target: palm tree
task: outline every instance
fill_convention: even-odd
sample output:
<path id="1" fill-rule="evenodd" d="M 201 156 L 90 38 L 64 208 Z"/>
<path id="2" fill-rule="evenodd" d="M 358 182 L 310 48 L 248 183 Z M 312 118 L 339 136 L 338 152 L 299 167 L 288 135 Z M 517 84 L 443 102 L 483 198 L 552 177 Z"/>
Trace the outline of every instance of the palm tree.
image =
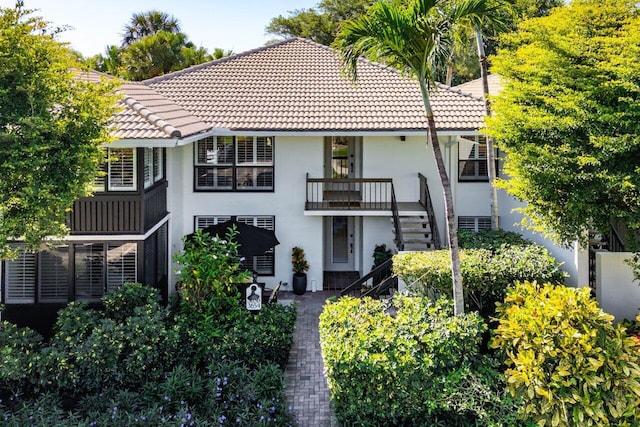
<path id="1" fill-rule="evenodd" d="M 152 35 L 162 31 L 170 33 L 179 33 L 181 29 L 178 19 L 168 13 L 155 10 L 139 13 L 134 13 L 131 18 L 129 24 L 125 25 L 122 46 L 128 46 L 146 36 Z"/>
<path id="2" fill-rule="evenodd" d="M 445 0 L 409 0 L 406 6 L 396 2 L 378 2 L 369 9 L 366 15 L 358 17 L 344 23 L 334 45 L 342 53 L 344 70 L 355 80 L 357 79 L 357 63 L 360 56 L 367 56 L 373 60 L 385 62 L 416 78 L 419 84 L 425 108 L 428 127 L 428 137 L 436 162 L 443 190 L 446 213 L 451 262 L 454 311 L 456 315 L 464 313 L 464 302 L 456 223 L 450 182 L 445 167 L 437 135 L 435 121 L 429 94 L 435 82 L 434 72 L 436 64 L 446 64 L 452 44 L 452 28 L 456 20 L 464 15 L 464 10 L 450 7 Z"/>
<path id="3" fill-rule="evenodd" d="M 464 12 L 456 24 L 462 32 L 472 32 L 475 38 L 480 69 L 485 103 L 486 114 L 490 116 L 490 106 L 488 80 L 488 68 L 484 45 L 484 29 L 489 29 L 497 32 L 506 30 L 511 20 L 508 19 L 511 8 L 511 2 L 504 0 L 457 0 L 454 6 Z M 488 177 L 490 186 L 491 222 L 492 230 L 499 230 L 499 211 L 497 189 L 495 184 L 496 172 L 495 152 L 492 138 L 486 137 Z"/>

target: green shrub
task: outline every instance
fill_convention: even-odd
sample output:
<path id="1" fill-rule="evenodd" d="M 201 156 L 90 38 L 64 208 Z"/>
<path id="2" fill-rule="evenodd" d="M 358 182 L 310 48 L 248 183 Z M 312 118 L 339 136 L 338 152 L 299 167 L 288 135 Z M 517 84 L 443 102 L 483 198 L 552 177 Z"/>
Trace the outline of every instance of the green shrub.
<path id="1" fill-rule="evenodd" d="M 153 311 L 161 311 L 161 298 L 157 289 L 138 283 L 132 283 L 128 282 L 112 290 L 103 297 L 102 301 L 104 305 L 104 312 L 106 316 L 117 321 L 123 321 L 128 317 L 135 315 L 134 310 L 139 307 L 145 307 Z"/>
<path id="2" fill-rule="evenodd" d="M 512 393 L 524 397 L 524 403 L 520 409 L 520 416 L 533 419 L 539 425 L 561 426 L 640 425 L 640 385 L 639 348 L 635 340 L 626 336 L 624 327 L 612 325 L 613 317 L 603 312 L 591 297 L 589 288 L 577 289 L 560 286 L 523 283 L 510 290 L 503 305 L 499 306 L 497 311 L 499 323 L 491 346 L 501 349 L 507 356 L 507 382 Z"/>
<path id="3" fill-rule="evenodd" d="M 368 299 L 341 298 L 338 302 L 326 305 L 320 317 L 321 346 L 333 405 L 338 420 L 346 425 L 374 426 L 385 425 L 476 425 L 493 425 L 508 413 L 513 413 L 512 405 L 502 399 L 500 377 L 487 358 L 480 358 L 478 350 L 486 327 L 482 319 L 475 313 L 452 317 L 452 303 L 441 300 L 434 303 L 427 299 L 396 296 L 393 302 L 399 311 L 395 317 L 384 314 L 384 302 Z"/>
<path id="4" fill-rule="evenodd" d="M 458 230 L 458 242 L 461 249 L 485 249 L 494 252 L 498 251 L 503 245 L 521 247 L 529 246 L 534 244 L 533 242 L 524 238 L 519 234 L 514 232 L 501 230 L 483 230 L 476 232 L 464 230 Z"/>
<path id="5" fill-rule="evenodd" d="M 62 393 L 76 395 L 97 391 L 109 386 L 116 386 L 126 389 L 134 389 L 149 381 L 154 381 L 161 377 L 166 369 L 172 362 L 175 351 L 179 344 L 179 332 L 166 325 L 166 310 L 157 303 L 157 293 L 153 290 L 142 289 L 142 285 L 127 284 L 104 297 L 109 306 L 104 313 L 114 318 L 106 317 L 97 310 L 88 309 L 86 304 L 70 304 L 60 312 L 51 345 L 43 350 L 41 386 L 46 390 L 58 390 Z"/>
<path id="6" fill-rule="evenodd" d="M 37 378 L 42 337 L 32 329 L 19 327 L 3 320 L 0 324 L 0 398 L 6 398 L 12 395 L 19 395 L 32 390 Z"/>
<path id="7" fill-rule="evenodd" d="M 560 270 L 559 265 L 544 247 L 533 244 L 522 245 L 503 245 L 493 252 L 487 249 L 464 249 L 460 254 L 462 276 L 464 288 L 466 309 L 479 311 L 485 318 L 493 315 L 496 302 L 503 300 L 507 288 L 514 283 L 526 280 L 544 282 L 563 283 L 564 273 Z M 452 293 L 450 259 L 448 250 L 399 254 L 394 256 L 394 272 L 406 282 L 411 295 L 437 297 L 442 295 L 451 297 Z"/>
<path id="8" fill-rule="evenodd" d="M 179 272 L 180 282 L 180 291 L 184 302 L 191 305 L 197 310 L 211 312 L 211 308 L 220 308 L 218 314 L 223 314 L 227 310 L 236 306 L 239 295 L 236 284 L 241 283 L 251 275 L 247 272 L 242 270 L 238 250 L 238 244 L 233 240 L 237 232 L 233 227 L 224 239 L 213 237 L 198 230 L 188 238 L 185 238 L 183 252 L 174 256 L 174 261 L 182 266 Z M 212 301 L 216 301 L 214 306 L 204 307 Z"/>
<path id="9" fill-rule="evenodd" d="M 243 318 L 236 321 L 222 338 L 216 349 L 216 359 L 241 360 L 248 366 L 253 367 L 268 363 L 276 364 L 283 370 L 286 366 L 293 341 L 293 335 L 297 313 L 295 306 L 285 306 L 277 304 L 264 305 L 260 312 L 256 314 L 245 311 Z"/>

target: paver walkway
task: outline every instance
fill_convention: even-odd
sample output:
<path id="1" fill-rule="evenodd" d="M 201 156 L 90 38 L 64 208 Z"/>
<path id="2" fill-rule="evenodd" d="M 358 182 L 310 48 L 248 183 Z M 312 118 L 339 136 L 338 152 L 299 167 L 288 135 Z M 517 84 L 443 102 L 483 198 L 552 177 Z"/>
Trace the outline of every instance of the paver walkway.
<path id="1" fill-rule="evenodd" d="M 305 427 L 329 427 L 338 426 L 331 408 L 320 347 L 319 331 L 318 327 L 320 314 L 327 298 L 339 292 L 325 291 L 323 292 L 307 292 L 303 295 L 299 296 L 289 292 L 284 292 L 279 295 L 280 300 L 293 300 L 297 302 L 298 316 L 294 336 L 294 340 L 285 372 L 286 386 L 286 394 L 299 425 Z"/>

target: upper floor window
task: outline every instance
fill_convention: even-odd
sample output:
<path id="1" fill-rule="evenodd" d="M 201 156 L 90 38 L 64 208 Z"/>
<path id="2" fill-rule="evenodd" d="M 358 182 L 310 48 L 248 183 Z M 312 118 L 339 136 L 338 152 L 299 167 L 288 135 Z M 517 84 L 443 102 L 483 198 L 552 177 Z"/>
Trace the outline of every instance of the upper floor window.
<path id="1" fill-rule="evenodd" d="M 160 181 L 164 179 L 164 165 L 163 161 L 164 153 L 163 148 L 144 148 L 144 188 L 148 188 Z"/>
<path id="2" fill-rule="evenodd" d="M 93 188 L 93 192 L 116 191 L 137 191 L 136 170 L 136 148 L 109 148 L 107 151 L 103 172 L 94 179 Z"/>
<path id="3" fill-rule="evenodd" d="M 459 139 L 459 168 L 458 166 L 459 181 L 488 181 L 487 153 L 486 144 L 486 138 L 483 136 L 464 136 Z"/>
<path id="4" fill-rule="evenodd" d="M 273 152 L 274 139 L 270 137 L 236 136 L 215 136 L 200 140 L 195 143 L 194 168 L 195 172 L 195 189 L 209 191 L 223 190 L 232 191 L 266 191 L 273 190 L 273 177 L 274 173 Z"/>

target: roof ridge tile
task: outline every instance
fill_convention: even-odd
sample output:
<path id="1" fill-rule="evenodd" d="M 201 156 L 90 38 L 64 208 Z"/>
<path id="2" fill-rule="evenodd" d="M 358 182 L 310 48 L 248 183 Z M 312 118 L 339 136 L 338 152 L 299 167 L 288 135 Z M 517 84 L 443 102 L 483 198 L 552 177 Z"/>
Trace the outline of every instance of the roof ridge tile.
<path id="1" fill-rule="evenodd" d="M 161 118 L 146 107 L 140 102 L 131 96 L 125 96 L 123 100 L 124 103 L 135 111 L 142 117 L 150 123 L 160 129 L 171 138 L 181 138 L 182 136 L 181 132 L 176 128 Z"/>

